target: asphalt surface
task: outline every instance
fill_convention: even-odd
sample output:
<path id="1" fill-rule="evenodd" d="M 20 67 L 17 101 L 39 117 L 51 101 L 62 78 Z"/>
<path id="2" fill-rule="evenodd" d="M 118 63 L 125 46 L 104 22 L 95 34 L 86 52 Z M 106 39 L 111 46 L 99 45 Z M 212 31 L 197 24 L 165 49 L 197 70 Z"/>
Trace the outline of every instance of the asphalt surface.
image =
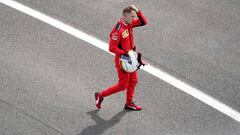
<path id="1" fill-rule="evenodd" d="M 99 91 L 109 86 L 117 81 L 117 77 L 112 56 L 70 35 L 7 6 L 0 4 L 0 135 L 11 135 L 19 134 L 28 135 L 56 135 L 61 134 L 70 135 L 124 134 L 128 135 L 143 134 L 156 135 L 160 134 L 165 135 L 240 135 L 240 124 L 234 120 L 192 97 L 182 92 L 170 85 L 142 71 L 139 71 L 139 81 L 135 95 L 136 103 L 142 105 L 143 110 L 139 112 L 132 112 L 124 111 L 125 93 L 121 92 L 105 99 L 102 111 L 96 111 L 93 95 L 95 91 Z M 187 0 L 177 1 L 159 1 L 155 0 L 149 1 L 144 0 L 137 3 L 133 1 L 124 2 L 120 1 L 71 0 L 67 1 L 61 0 L 17 0 L 25 5 L 49 15 L 90 34 L 108 43 L 108 35 L 113 26 L 121 16 L 121 10 L 125 5 L 134 4 L 142 10 L 149 22 L 147 26 L 134 30 L 135 41 L 138 50 L 142 52 L 145 57 L 149 62 L 200 89 L 237 110 L 240 110 L 239 78 L 240 54 L 240 0 L 230 0 L 194 1 Z"/>

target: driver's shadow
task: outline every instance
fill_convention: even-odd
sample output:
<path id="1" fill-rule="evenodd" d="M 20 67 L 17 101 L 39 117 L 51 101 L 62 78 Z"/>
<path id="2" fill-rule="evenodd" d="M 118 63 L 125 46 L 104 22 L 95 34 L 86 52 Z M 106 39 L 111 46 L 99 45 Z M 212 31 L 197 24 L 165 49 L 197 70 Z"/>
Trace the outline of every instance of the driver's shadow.
<path id="1" fill-rule="evenodd" d="M 87 114 L 91 116 L 91 118 L 97 123 L 94 125 L 89 126 L 81 131 L 82 132 L 77 135 L 100 135 L 105 132 L 105 130 L 109 129 L 110 128 L 116 124 L 120 122 L 121 118 L 128 112 L 130 111 L 124 110 L 122 111 L 113 116 L 110 120 L 105 120 L 100 117 L 99 117 L 97 113 L 99 112 L 98 110 L 94 110 L 94 111 L 87 112 Z"/>

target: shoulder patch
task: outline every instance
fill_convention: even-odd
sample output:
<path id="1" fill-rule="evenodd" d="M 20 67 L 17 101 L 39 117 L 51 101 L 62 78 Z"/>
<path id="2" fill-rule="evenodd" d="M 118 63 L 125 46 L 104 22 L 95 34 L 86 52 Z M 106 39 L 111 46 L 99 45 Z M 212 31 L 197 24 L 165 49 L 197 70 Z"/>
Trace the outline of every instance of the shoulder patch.
<path id="1" fill-rule="evenodd" d="M 115 29 L 118 30 L 121 28 L 121 24 L 118 22 L 116 25 Z"/>
<path id="2" fill-rule="evenodd" d="M 112 34 L 111 32 L 111 39 L 117 41 L 119 40 L 119 37 L 117 32 L 113 32 Z"/>

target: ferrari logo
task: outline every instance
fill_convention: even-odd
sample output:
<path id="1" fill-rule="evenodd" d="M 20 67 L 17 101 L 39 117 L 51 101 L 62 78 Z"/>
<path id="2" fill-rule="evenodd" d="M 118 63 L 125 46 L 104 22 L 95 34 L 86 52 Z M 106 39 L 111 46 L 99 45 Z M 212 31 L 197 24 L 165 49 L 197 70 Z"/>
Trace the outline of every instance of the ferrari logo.
<path id="1" fill-rule="evenodd" d="M 126 30 L 122 33 L 122 37 L 125 38 L 129 35 L 129 31 L 127 30 Z"/>

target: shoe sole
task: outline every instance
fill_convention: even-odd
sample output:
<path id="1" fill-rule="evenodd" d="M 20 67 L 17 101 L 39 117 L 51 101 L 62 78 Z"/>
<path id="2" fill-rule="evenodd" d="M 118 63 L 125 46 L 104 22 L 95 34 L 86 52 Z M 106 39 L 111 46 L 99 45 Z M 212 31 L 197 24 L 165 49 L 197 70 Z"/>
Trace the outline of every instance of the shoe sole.
<path id="1" fill-rule="evenodd" d="M 101 109 L 102 108 L 97 105 L 99 101 L 98 100 L 98 94 L 100 93 L 95 93 L 95 104 L 99 111 Z"/>
<path id="2" fill-rule="evenodd" d="M 126 107 L 125 105 L 124 109 L 127 110 L 137 111 L 141 111 L 143 109 L 139 109 L 139 110 L 129 107 Z"/>

